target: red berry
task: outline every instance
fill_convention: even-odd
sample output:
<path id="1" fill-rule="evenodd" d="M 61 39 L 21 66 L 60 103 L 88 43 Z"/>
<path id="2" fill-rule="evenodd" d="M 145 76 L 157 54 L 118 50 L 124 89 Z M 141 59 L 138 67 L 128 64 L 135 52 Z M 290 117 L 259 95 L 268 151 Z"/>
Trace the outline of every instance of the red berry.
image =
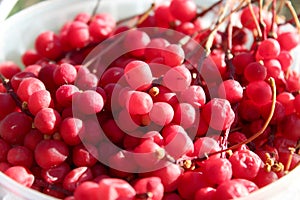
<path id="1" fill-rule="evenodd" d="M 172 0 L 170 6 L 170 11 L 173 16 L 177 19 L 183 22 L 190 21 L 196 17 L 197 11 L 197 7 L 194 1 L 188 0 Z"/>
<path id="2" fill-rule="evenodd" d="M 160 178 L 156 177 L 148 177 L 150 178 L 145 178 L 139 179 L 135 182 L 133 186 L 137 194 L 151 194 L 151 197 L 149 197 L 153 200 L 160 200 L 163 198 L 164 194 L 164 187 L 162 183 L 161 182 Z"/>
<path id="3" fill-rule="evenodd" d="M 16 74 L 20 72 L 21 72 L 21 68 L 15 63 L 11 61 L 7 61 L 5 62 L 1 62 L 0 65 L 0 74 L 2 74 L 5 78 L 10 79 Z"/>
<path id="4" fill-rule="evenodd" d="M 258 48 L 257 52 L 262 58 L 267 59 L 272 59 L 277 57 L 280 53 L 280 46 L 277 40 L 270 38 L 261 42 L 261 43 Z"/>
<path id="5" fill-rule="evenodd" d="M 34 119 L 34 125 L 38 130 L 44 134 L 50 134 L 48 135 L 54 134 L 54 133 L 58 128 L 60 124 L 61 120 L 61 118 L 58 112 L 55 110 L 51 108 L 43 108 L 37 113 Z"/>
<path id="6" fill-rule="evenodd" d="M 211 127 L 217 130 L 224 130 L 230 128 L 230 127 L 233 122 L 235 115 L 233 111 L 229 102 L 230 101 L 228 101 L 224 99 L 215 98 L 210 101 L 204 106 L 202 111 L 204 119 Z"/>
<path id="7" fill-rule="evenodd" d="M 206 161 L 204 175 L 206 176 L 206 180 L 213 185 L 217 184 L 218 185 L 219 185 L 225 181 L 230 180 L 232 177 L 232 166 L 228 159 L 224 158 L 211 158 Z"/>
<path id="8" fill-rule="evenodd" d="M 23 79 L 20 83 L 18 88 L 16 92 L 18 96 L 19 96 L 22 101 L 28 101 L 29 97 L 34 93 L 41 90 L 46 90 L 45 86 L 43 82 L 36 78 L 28 77 L 30 78 Z"/>
<path id="9" fill-rule="evenodd" d="M 171 68 L 167 71 L 163 78 L 164 85 L 172 91 L 175 92 L 181 92 L 185 90 L 190 86 L 191 82 L 191 74 L 189 70 L 184 66 L 186 65 L 182 65 Z"/>
<path id="10" fill-rule="evenodd" d="M 35 160 L 39 166 L 45 169 L 49 169 L 49 168 L 57 166 L 64 162 L 67 158 L 69 154 L 69 151 L 67 146 L 64 142 L 57 140 L 43 140 L 38 143 L 34 152 Z"/>
<path id="11" fill-rule="evenodd" d="M 25 186 L 30 188 L 32 185 L 35 179 L 31 172 L 26 168 L 21 166 L 13 166 L 9 168 L 4 172 L 5 174 L 6 175 L 14 180 L 19 183 Z"/>
<path id="12" fill-rule="evenodd" d="M 257 174 L 261 166 L 262 162 L 259 156 L 253 152 L 249 150 L 237 150 L 231 157 L 230 155 L 229 161 L 230 161 L 232 165 L 233 177 L 238 178 L 242 178 L 250 180 L 254 178 Z"/>
<path id="13" fill-rule="evenodd" d="M 0 122 L 0 135 L 2 139 L 3 139 L 10 144 L 22 144 L 25 136 L 31 129 L 32 125 L 32 121 L 30 117 L 29 117 L 25 114 L 21 112 L 13 112 L 9 114 Z"/>
<path id="14" fill-rule="evenodd" d="M 36 51 L 42 56 L 52 60 L 55 60 L 61 56 L 62 56 L 62 50 L 59 38 L 54 32 L 50 31 L 46 31 L 42 33 L 36 38 L 35 45 Z"/>
<path id="15" fill-rule="evenodd" d="M 36 115 L 40 110 L 44 108 L 48 108 L 50 105 L 52 99 L 50 93 L 46 90 L 41 90 L 36 92 L 35 92 L 29 97 L 28 102 L 28 108 L 30 112 L 34 115 Z"/>
<path id="16" fill-rule="evenodd" d="M 270 86 L 264 81 L 256 81 L 248 84 L 248 85 L 246 88 L 246 93 L 248 98 L 252 100 L 258 105 L 262 105 L 266 104 L 271 101 L 272 95 L 272 91 Z"/>

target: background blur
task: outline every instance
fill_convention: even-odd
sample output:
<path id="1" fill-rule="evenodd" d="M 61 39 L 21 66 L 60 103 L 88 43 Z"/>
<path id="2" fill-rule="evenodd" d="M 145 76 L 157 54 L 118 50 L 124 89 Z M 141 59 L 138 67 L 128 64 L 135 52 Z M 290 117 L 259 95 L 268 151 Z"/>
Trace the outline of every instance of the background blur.
<path id="1" fill-rule="evenodd" d="M 18 2 L 12 11 L 10 15 L 12 15 L 21 10 L 27 7 L 42 1 L 46 1 L 44 0 L 19 0 Z M 300 0 L 291 0 L 291 1 L 295 8 L 298 14 L 300 14 Z M 283 11 L 282 14 L 286 16 L 289 20 L 291 16 L 289 11 L 284 7 L 282 11 Z M 285 1 L 283 0 L 277 0 L 278 3 L 277 4 L 279 5 L 281 1 Z M 266 0 L 263 2 L 268 2 L 273 0 Z"/>

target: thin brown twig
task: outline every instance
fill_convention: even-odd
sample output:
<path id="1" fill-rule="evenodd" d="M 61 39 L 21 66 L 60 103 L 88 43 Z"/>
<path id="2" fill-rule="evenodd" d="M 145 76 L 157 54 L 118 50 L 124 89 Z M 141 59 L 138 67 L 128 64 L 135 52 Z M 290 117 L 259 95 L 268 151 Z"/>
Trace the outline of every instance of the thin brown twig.
<path id="1" fill-rule="evenodd" d="M 300 33 L 300 22 L 296 12 L 291 2 L 292 1 L 287 0 L 286 2 L 285 0 L 285 4 L 289 10 L 291 14 L 294 19 L 298 33 Z"/>
<path id="2" fill-rule="evenodd" d="M 272 103 L 270 113 L 263 126 L 257 133 L 250 137 L 246 140 L 242 142 L 225 149 L 215 152 L 208 154 L 204 157 L 200 158 L 198 158 L 198 160 L 202 160 L 213 155 L 219 154 L 222 153 L 239 148 L 242 145 L 247 144 L 251 142 L 257 138 L 262 135 L 268 126 L 274 114 L 276 102 L 276 88 L 275 79 L 271 77 L 272 78 L 269 78 L 270 85 L 272 89 Z"/>
<path id="3" fill-rule="evenodd" d="M 97 2 L 92 12 L 92 16 L 94 16 L 97 12 L 98 9 L 100 5 L 101 0 L 97 0 Z"/>
<path id="4" fill-rule="evenodd" d="M 247 0 L 249 9 L 251 14 L 257 30 L 258 38 L 261 39 L 262 39 L 262 31 L 260 27 L 260 24 L 257 19 L 255 13 L 253 9 L 253 7 L 251 3 L 251 0 Z"/>
<path id="5" fill-rule="evenodd" d="M 232 14 L 238 11 L 244 7 L 244 3 L 248 1 L 249 0 L 242 0 L 238 6 L 234 9 L 231 10 L 231 12 L 229 12 L 229 14 L 223 16 L 222 19 L 218 20 L 217 24 L 215 26 L 212 30 L 209 36 L 208 37 L 207 41 L 205 45 L 205 49 L 207 56 L 210 54 L 210 49 L 213 43 L 213 40 L 215 35 L 217 31 L 224 22 L 230 18 Z"/>
<path id="6" fill-rule="evenodd" d="M 277 15 L 276 11 L 277 1 L 272 1 L 272 20 L 271 27 L 269 35 L 270 36 L 274 38 L 277 38 L 276 31 L 275 32 L 275 27 Z"/>
<path id="7" fill-rule="evenodd" d="M 24 113 L 32 118 L 34 118 L 34 116 L 28 109 L 24 108 L 23 103 L 16 93 L 15 92 L 12 87 L 8 79 L 6 79 L 0 72 L 0 79 L 8 94 L 12 97 L 16 104 L 21 110 Z"/>
<path id="8" fill-rule="evenodd" d="M 259 24 L 262 34 L 262 40 L 265 40 L 266 38 L 266 25 L 263 19 L 263 0 L 259 0 Z"/>
<path id="9" fill-rule="evenodd" d="M 220 0 L 216 2 L 206 9 L 202 11 L 202 12 L 197 14 L 196 18 L 194 20 L 199 17 L 201 17 L 207 14 L 208 13 L 217 6 L 223 2 L 223 0 Z"/>

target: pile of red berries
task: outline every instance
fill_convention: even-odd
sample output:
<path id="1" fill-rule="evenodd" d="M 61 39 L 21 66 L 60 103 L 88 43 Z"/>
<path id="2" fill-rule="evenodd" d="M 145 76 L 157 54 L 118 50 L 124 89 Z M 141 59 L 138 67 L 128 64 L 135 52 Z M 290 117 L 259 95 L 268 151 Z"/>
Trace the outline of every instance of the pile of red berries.
<path id="1" fill-rule="evenodd" d="M 40 33 L 35 41 L 35 48 L 25 51 L 22 57 L 24 69 L 10 61 L 0 63 L 0 171 L 23 185 L 55 197 L 70 200 L 91 199 L 96 200 L 133 199 L 156 200 L 197 199 L 216 200 L 243 197 L 277 180 L 300 164 L 300 74 L 292 70 L 293 58 L 291 53 L 300 43 L 300 24 L 297 18 L 285 22 L 276 13 L 276 0 L 269 6 L 242 1 L 237 5 L 220 1 L 202 12 L 193 0 L 170 0 L 158 5 L 153 5 L 144 13 L 118 22 L 107 13 L 94 14 L 80 13 L 71 21 L 65 23 L 58 33 L 50 30 Z M 209 28 L 203 28 L 203 16 L 216 8 L 222 10 L 215 23 Z M 239 14 L 238 24 L 233 22 L 232 14 Z M 293 10 L 288 1 L 286 6 Z M 294 21 L 299 27 L 292 26 Z"/>

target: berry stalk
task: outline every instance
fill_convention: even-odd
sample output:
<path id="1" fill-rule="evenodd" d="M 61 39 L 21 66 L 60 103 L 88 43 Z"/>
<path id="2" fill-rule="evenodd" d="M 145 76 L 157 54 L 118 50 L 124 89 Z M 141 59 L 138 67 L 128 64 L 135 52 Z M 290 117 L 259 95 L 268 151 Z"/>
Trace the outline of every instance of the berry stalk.
<path id="1" fill-rule="evenodd" d="M 8 93 L 9 93 L 14 100 L 16 104 L 24 113 L 32 118 L 34 118 L 34 116 L 26 107 L 18 96 L 14 91 L 11 85 L 10 84 L 9 80 L 7 79 L 0 73 L 0 80 L 2 81 L 3 85 L 5 88 L 7 92 Z"/>

